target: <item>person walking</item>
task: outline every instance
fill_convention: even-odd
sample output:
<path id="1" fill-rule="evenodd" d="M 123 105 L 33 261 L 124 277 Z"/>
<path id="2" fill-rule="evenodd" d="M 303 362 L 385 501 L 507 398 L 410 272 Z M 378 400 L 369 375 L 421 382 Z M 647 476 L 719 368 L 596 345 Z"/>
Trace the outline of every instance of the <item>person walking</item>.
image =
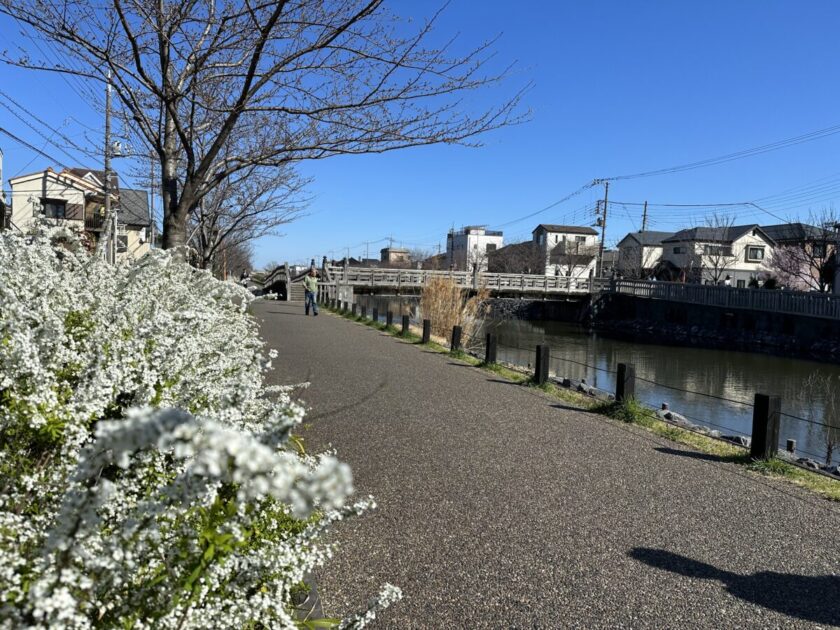
<path id="1" fill-rule="evenodd" d="M 312 308 L 314 317 L 318 315 L 317 297 L 317 285 L 318 281 L 316 269 L 312 267 L 303 282 L 305 290 L 305 315 L 308 316 L 310 309 L 310 303 Z"/>

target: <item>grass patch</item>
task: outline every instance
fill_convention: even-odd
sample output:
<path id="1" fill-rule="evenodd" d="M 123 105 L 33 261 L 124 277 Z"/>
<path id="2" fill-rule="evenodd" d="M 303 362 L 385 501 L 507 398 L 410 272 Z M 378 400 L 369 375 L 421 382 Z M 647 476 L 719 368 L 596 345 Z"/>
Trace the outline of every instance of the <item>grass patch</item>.
<path id="1" fill-rule="evenodd" d="M 497 363 L 492 363 L 480 362 L 476 365 L 483 370 L 490 372 L 517 383 L 523 383 L 529 379 L 528 375 Z"/>
<path id="2" fill-rule="evenodd" d="M 651 428 L 657 419 L 656 415 L 649 409 L 645 407 L 633 398 L 620 402 L 615 401 L 603 402 L 599 402 L 590 407 L 591 411 L 625 423 L 642 425 L 647 428 Z M 670 428 L 676 428 L 669 425 L 666 425 Z"/>

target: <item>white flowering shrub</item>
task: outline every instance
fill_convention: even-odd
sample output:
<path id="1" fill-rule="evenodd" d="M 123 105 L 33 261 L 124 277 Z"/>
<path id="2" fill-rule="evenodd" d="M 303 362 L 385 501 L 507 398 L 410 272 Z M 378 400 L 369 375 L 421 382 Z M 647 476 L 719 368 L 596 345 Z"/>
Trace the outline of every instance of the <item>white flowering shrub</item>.
<path id="1" fill-rule="evenodd" d="M 158 250 L 134 264 L 112 267 L 90 257 L 70 232 L 52 229 L 33 236 L 0 235 L 0 628 L 294 628 L 307 623 L 295 619 L 292 595 L 308 571 L 327 560 L 331 550 L 317 540 L 331 523 L 374 506 L 371 499 L 347 504 L 353 490 L 350 469 L 330 455 L 305 456 L 287 445 L 291 430 L 303 419 L 303 409 L 291 399 L 289 389 L 265 387 L 264 372 L 270 365 L 253 319 L 245 312 L 251 295 L 236 284 L 220 282 Z M 340 623 L 343 628 L 360 628 L 401 595 L 388 584 L 363 612 Z"/>

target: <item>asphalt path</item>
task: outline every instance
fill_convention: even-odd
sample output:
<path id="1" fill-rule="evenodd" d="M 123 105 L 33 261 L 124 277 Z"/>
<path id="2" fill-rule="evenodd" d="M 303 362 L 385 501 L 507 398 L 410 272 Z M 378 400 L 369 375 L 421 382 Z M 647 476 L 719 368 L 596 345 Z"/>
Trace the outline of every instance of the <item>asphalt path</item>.
<path id="1" fill-rule="evenodd" d="M 840 506 L 785 483 L 771 481 L 632 427 L 571 408 L 538 392 L 322 311 L 319 317 L 304 317 L 303 305 L 261 301 L 254 306 L 266 344 L 280 352 L 272 378 L 276 383 L 312 383 L 302 395 L 310 410 L 302 433 L 311 450 L 331 446 L 352 466 L 358 495 L 374 495 L 380 507 L 365 516 L 340 523 L 331 537 L 338 545 L 335 556 L 318 575 L 320 596 L 328 616 L 358 611 L 385 581 L 401 586 L 406 597 L 380 616 L 375 628 L 789 628 L 834 627 L 840 620 Z"/>

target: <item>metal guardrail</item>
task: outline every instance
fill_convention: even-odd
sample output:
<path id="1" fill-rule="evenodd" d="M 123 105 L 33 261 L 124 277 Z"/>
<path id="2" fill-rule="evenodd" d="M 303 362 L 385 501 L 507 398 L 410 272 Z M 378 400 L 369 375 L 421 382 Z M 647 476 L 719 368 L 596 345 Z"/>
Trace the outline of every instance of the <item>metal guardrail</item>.
<path id="1" fill-rule="evenodd" d="M 722 286 L 629 280 L 615 280 L 605 288 L 609 292 L 647 298 L 731 308 L 738 308 L 836 319 L 840 318 L 840 295 L 817 292 L 807 292 L 726 287 Z"/>
<path id="2" fill-rule="evenodd" d="M 534 293 L 571 293 L 582 294 L 596 292 L 608 286 L 610 280 L 598 279 L 590 281 L 589 277 L 573 278 L 558 276 L 519 274 L 483 273 L 476 274 L 462 271 L 441 271 L 347 267 L 330 267 L 328 271 L 330 276 L 330 281 L 324 284 L 334 285 L 399 288 L 404 287 L 424 287 L 432 278 L 447 278 L 460 287 L 476 289 L 482 287 L 495 291 Z"/>

